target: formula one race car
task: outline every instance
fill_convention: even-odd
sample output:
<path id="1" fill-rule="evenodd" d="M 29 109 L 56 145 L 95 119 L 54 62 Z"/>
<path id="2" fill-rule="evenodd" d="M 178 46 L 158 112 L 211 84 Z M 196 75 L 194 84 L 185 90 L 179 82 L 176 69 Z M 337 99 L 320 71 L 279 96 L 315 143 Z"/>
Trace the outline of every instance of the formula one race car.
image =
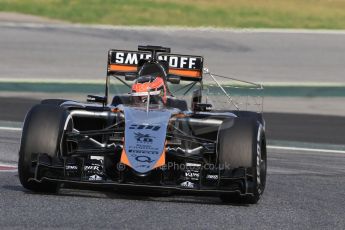
<path id="1" fill-rule="evenodd" d="M 261 113 L 241 110 L 234 102 L 229 92 L 216 80 L 214 75 L 203 69 L 203 58 L 198 56 L 170 54 L 170 48 L 155 46 L 139 46 L 138 51 L 109 50 L 105 96 L 88 95 L 87 103 L 80 103 L 72 100 L 48 99 L 35 106 L 27 113 L 23 127 L 18 166 L 20 182 L 27 189 L 39 192 L 55 192 L 63 185 L 68 185 L 110 187 L 128 190 L 156 190 L 165 192 L 202 193 L 216 195 L 226 202 L 240 200 L 246 203 L 257 203 L 265 189 L 266 175 L 266 152 L 265 123 Z M 218 110 L 211 104 L 204 101 L 205 86 L 211 84 L 202 80 L 205 74 L 210 75 L 214 81 L 219 94 L 214 97 L 216 102 L 226 98 L 228 105 L 235 105 L 234 110 L 229 106 Z M 177 95 L 186 95 L 191 92 L 190 100 L 181 100 Z M 113 95 L 113 89 L 117 86 L 122 93 Z M 114 79 L 118 80 L 121 84 L 111 84 Z"/>

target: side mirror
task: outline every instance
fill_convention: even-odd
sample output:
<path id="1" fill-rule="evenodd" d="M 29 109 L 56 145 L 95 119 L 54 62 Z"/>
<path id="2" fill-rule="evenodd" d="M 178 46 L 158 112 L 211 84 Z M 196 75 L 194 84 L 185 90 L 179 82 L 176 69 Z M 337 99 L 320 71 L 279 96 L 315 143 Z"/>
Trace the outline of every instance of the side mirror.
<path id="1" fill-rule="evenodd" d="M 128 81 L 133 81 L 137 79 L 138 77 L 139 76 L 135 73 L 126 73 L 125 76 L 125 80 Z"/>
<path id="2" fill-rule="evenodd" d="M 104 96 L 91 95 L 87 95 L 87 102 L 92 102 L 105 104 L 107 100 L 108 99 Z"/>
<path id="3" fill-rule="evenodd" d="M 167 79 L 167 81 L 173 84 L 179 84 L 181 79 L 180 76 L 168 74 Z"/>
<path id="4" fill-rule="evenodd" d="M 210 104 L 197 103 L 196 105 L 195 103 L 194 110 L 194 111 L 198 111 L 202 112 L 211 111 L 212 109 L 212 105 Z"/>

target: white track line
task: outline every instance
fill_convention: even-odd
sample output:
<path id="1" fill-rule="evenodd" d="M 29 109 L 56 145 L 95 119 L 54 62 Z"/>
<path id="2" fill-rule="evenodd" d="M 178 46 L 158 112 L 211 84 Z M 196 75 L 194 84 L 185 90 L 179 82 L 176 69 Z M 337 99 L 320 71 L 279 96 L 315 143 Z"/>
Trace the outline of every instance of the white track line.
<path id="1" fill-rule="evenodd" d="M 295 147 L 277 146 L 268 145 L 267 147 L 268 149 L 283 150 L 295 151 L 310 152 L 328 153 L 332 153 L 345 154 L 345 150 L 335 150 L 325 149 L 309 148 Z"/>
<path id="2" fill-rule="evenodd" d="M 8 127 L 0 127 L 0 130 L 9 131 L 22 131 L 22 128 Z"/>
<path id="3" fill-rule="evenodd" d="M 17 164 L 12 163 L 8 163 L 2 162 L 0 160 L 0 166 L 9 167 L 17 167 Z"/>

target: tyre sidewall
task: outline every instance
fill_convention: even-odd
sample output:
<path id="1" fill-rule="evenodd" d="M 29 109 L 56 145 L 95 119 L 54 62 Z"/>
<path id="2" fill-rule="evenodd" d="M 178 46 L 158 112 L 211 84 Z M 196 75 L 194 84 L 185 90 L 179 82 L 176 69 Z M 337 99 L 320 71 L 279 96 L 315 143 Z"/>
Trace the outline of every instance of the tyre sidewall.
<path id="1" fill-rule="evenodd" d="M 19 152 L 18 171 L 20 181 L 24 187 L 33 190 L 46 190 L 44 189 L 39 189 L 47 186 L 38 186 L 34 183 L 29 183 L 28 179 L 34 177 L 34 170 L 32 166 L 33 154 L 44 153 L 51 157 L 56 157 L 59 152 L 61 139 L 63 133 L 66 120 L 68 116 L 68 112 L 61 107 L 49 104 L 40 104 L 31 108 L 31 109 L 27 114 L 24 123 Z"/>

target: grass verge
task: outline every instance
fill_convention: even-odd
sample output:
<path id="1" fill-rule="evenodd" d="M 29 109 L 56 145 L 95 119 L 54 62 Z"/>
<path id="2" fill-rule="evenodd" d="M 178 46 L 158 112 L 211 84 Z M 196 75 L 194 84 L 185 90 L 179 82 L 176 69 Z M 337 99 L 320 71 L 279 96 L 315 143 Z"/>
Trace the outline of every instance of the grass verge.
<path id="1" fill-rule="evenodd" d="M 345 29 L 345 0 L 287 0 L 283 1 L 275 0 L 199 0 L 0 0 L 0 11 L 4 11 L 17 12 L 36 15 L 78 23 L 87 23 L 121 25 L 189 26 L 193 27 L 206 26 L 218 27 L 251 28 L 298 28 L 321 29 Z"/>

